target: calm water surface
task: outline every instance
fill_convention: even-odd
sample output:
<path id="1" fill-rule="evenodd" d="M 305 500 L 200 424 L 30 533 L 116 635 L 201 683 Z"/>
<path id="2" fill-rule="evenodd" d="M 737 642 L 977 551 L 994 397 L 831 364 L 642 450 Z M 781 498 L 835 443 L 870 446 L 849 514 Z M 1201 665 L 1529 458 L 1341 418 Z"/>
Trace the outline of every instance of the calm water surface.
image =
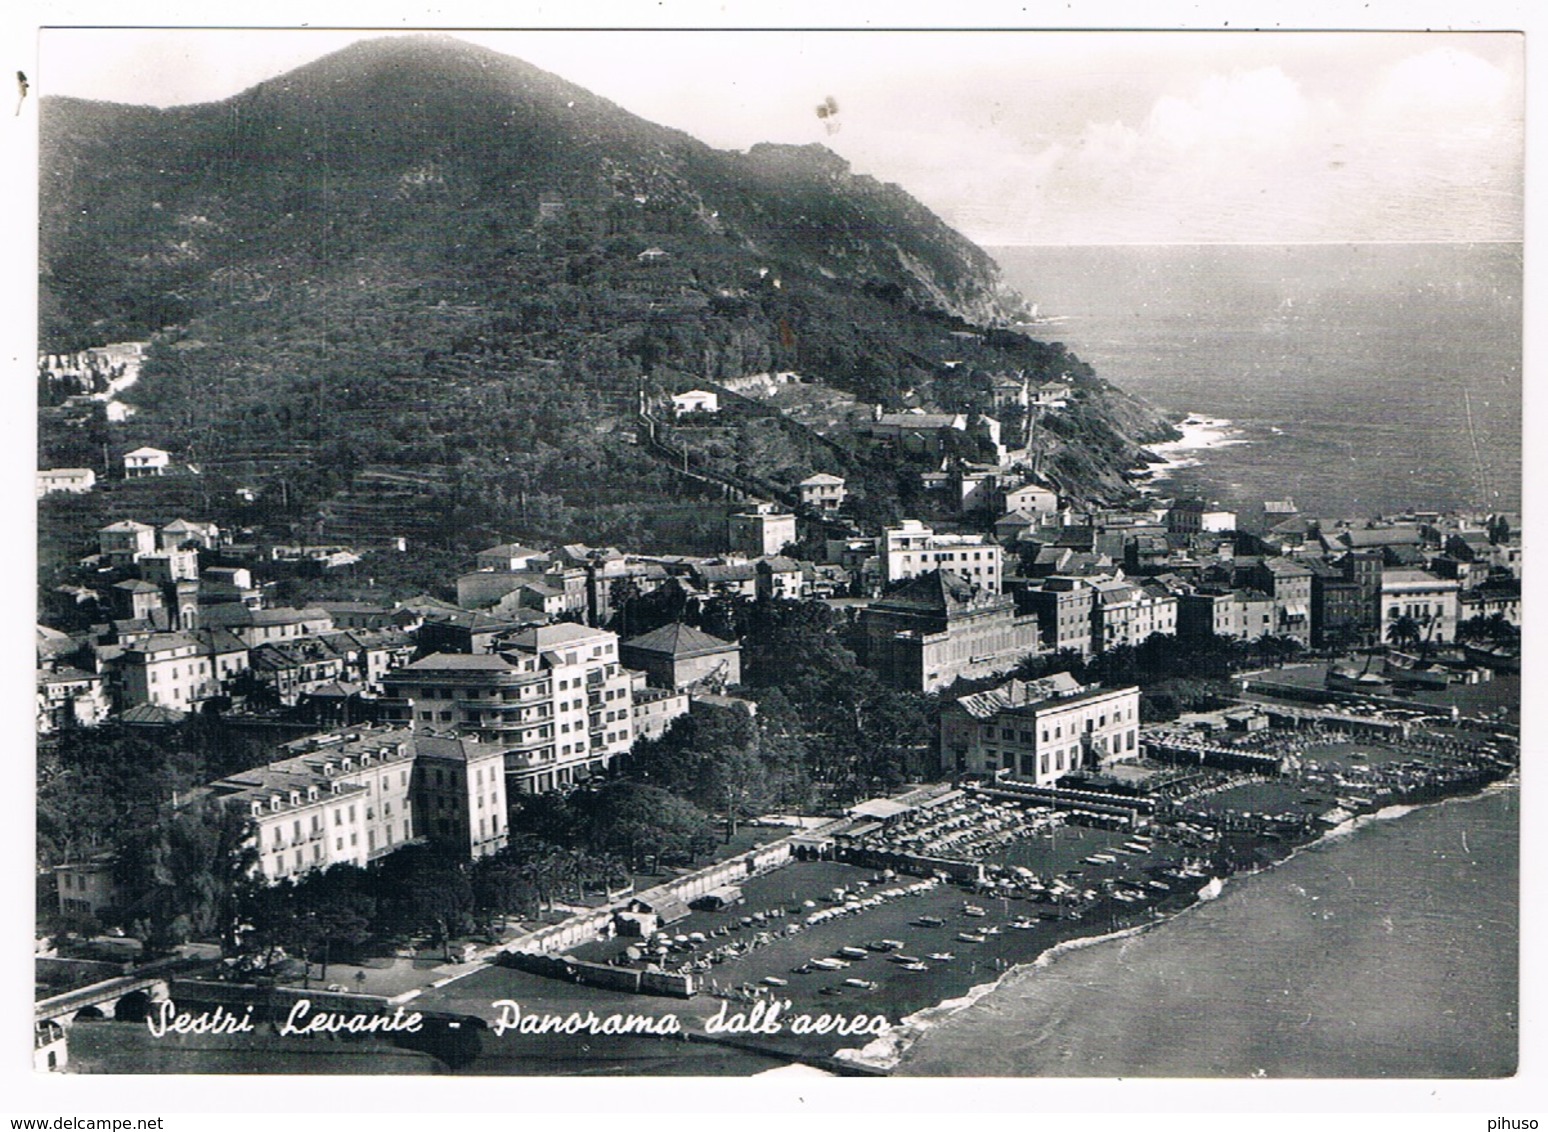
<path id="1" fill-rule="evenodd" d="M 1242 510 L 1290 494 L 1308 515 L 1365 515 L 1408 508 L 1519 510 L 1521 494 L 1522 370 L 1522 248 L 1518 244 L 1203 246 L 992 249 L 1010 283 L 1060 323 L 1043 331 L 1094 365 L 1100 375 L 1170 411 L 1228 418 L 1248 443 L 1215 450 L 1200 466 L 1177 472 L 1174 484 Z"/>
<path id="2" fill-rule="evenodd" d="M 1228 883 L 1223 896 L 1147 933 L 1065 954 L 1043 968 L 1018 970 L 988 996 L 932 1027 L 905 1055 L 896 1072 L 907 1075 L 986 1075 L 1230 1077 L 1490 1077 L 1512 1074 L 1517 1058 L 1519 830 L 1516 788 L 1508 787 L 1474 798 L 1419 808 L 1309 848 L 1276 868 Z"/>

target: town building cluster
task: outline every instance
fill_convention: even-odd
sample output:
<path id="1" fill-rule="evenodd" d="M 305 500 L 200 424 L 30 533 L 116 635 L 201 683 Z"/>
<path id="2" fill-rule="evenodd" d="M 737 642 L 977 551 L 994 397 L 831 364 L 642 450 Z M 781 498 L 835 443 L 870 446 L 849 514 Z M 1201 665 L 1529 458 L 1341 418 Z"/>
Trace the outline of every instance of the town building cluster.
<path id="1" fill-rule="evenodd" d="M 645 554 L 608 546 L 496 544 L 479 551 L 446 586 L 455 602 L 428 596 L 388 604 L 322 599 L 299 608 L 273 604 L 272 565 L 324 577 L 363 560 L 351 545 L 256 545 L 197 517 L 153 525 L 128 516 L 102 526 L 83 578 L 48 595 L 93 622 L 81 632 L 38 626 L 37 727 L 41 735 L 115 721 L 154 731 L 216 706 L 228 719 L 277 720 L 318 733 L 288 745 L 271 764 L 211 784 L 208 792 L 249 810 L 265 876 L 275 879 L 343 860 L 361 862 L 422 837 L 476 856 L 504 844 L 507 803 L 518 796 L 565 789 L 616 769 L 639 740 L 663 736 L 681 715 L 733 706 L 744 675 L 742 644 L 679 621 L 631 632 L 627 607 L 664 589 L 689 612 L 716 600 L 828 602 L 858 660 L 898 690 L 942 694 L 940 765 L 946 774 L 1018 777 L 1038 786 L 1136 750 L 1138 689 L 1082 686 L 1067 675 L 990 686 L 1035 656 L 1067 651 L 1085 659 L 1160 637 L 1254 641 L 1271 636 L 1305 649 L 1394 644 L 1398 664 L 1457 641 L 1459 625 L 1481 618 L 1519 627 L 1521 554 L 1518 519 L 1418 512 L 1366 521 L 1305 516 L 1289 501 L 1270 501 L 1248 522 L 1207 500 L 1146 498 L 1131 508 L 1081 507 L 1029 465 L 1007 457 L 993 417 L 883 412 L 865 426 L 873 441 L 949 454 L 959 433 L 1000 457 L 980 465 L 954 455 L 920 476 L 931 520 L 909 518 L 868 531 L 855 523 L 844 478 L 814 470 L 783 503 L 749 499 L 728 506 L 722 554 Z M 994 391 L 996 411 L 1047 414 L 1067 405 L 1071 388 L 1005 375 Z M 145 447 L 124 455 L 123 479 L 159 477 L 178 466 L 170 453 Z M 92 490 L 90 469 L 40 471 L 39 492 Z M 673 400 L 677 416 L 718 414 L 719 400 L 696 389 Z"/>

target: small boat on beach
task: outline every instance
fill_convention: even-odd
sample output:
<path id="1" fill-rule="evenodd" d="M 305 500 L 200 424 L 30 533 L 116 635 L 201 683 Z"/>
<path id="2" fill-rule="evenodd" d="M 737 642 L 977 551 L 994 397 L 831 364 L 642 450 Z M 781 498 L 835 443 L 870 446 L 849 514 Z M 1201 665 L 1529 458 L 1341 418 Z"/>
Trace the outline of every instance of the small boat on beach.
<path id="1" fill-rule="evenodd" d="M 788 986 L 788 980 L 776 976 L 770 975 L 763 977 L 762 982 L 767 985 L 774 987 L 783 987 Z"/>
<path id="2" fill-rule="evenodd" d="M 954 953 L 942 951 L 931 953 L 927 956 L 930 960 L 938 962 L 948 962 L 954 960 Z"/>
<path id="3" fill-rule="evenodd" d="M 899 953 L 894 955 L 889 956 L 889 960 L 900 965 L 904 965 L 920 961 L 918 957 Z"/>
<path id="4" fill-rule="evenodd" d="M 874 981 L 857 978 L 846 978 L 843 982 L 844 986 L 865 990 L 874 990 L 879 985 Z"/>
<path id="5" fill-rule="evenodd" d="M 869 958 L 869 953 L 864 949 L 860 947 L 850 946 L 845 946 L 837 949 L 837 955 L 845 959 L 854 960 L 863 960 Z"/>
<path id="6" fill-rule="evenodd" d="M 962 915 L 970 917 L 983 917 L 987 916 L 987 911 L 983 907 L 971 904 L 963 904 Z"/>
<path id="7" fill-rule="evenodd" d="M 923 962 L 918 961 L 900 966 L 900 970 L 915 972 L 929 971 L 928 965 Z"/>
<path id="8" fill-rule="evenodd" d="M 938 916 L 930 915 L 922 915 L 913 922 L 918 926 L 927 927 L 939 927 L 944 925 L 944 919 Z"/>
<path id="9" fill-rule="evenodd" d="M 846 968 L 850 965 L 844 960 L 824 957 L 811 959 L 808 965 L 815 969 L 825 971 L 834 971 Z"/>
<path id="10" fill-rule="evenodd" d="M 981 943 L 985 942 L 987 937 L 983 933 L 969 932 L 960 932 L 957 936 L 958 941 L 973 943 Z"/>
<path id="11" fill-rule="evenodd" d="M 1036 920 L 1025 917 L 1021 917 L 1013 921 L 1009 926 L 1014 929 L 1029 930 L 1038 927 Z"/>

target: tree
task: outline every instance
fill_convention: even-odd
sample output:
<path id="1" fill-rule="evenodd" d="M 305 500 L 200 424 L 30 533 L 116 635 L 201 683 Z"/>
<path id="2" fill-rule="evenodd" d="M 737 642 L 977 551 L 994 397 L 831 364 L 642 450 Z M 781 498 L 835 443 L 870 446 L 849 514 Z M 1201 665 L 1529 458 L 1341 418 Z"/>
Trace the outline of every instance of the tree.
<path id="1" fill-rule="evenodd" d="M 622 627 L 617 630 L 622 637 L 637 636 L 683 619 L 687 609 L 687 595 L 680 584 L 671 580 L 647 593 L 634 597 L 621 604 L 615 602 L 615 621 L 621 626 L 627 626 L 627 634 Z"/>
<path id="2" fill-rule="evenodd" d="M 593 852 L 618 855 L 631 866 L 638 867 L 646 856 L 679 855 L 692 856 L 712 841 L 707 816 L 699 807 L 658 787 L 624 780 L 607 783 L 579 804 L 585 816 L 586 842 Z"/>
<path id="3" fill-rule="evenodd" d="M 245 814 L 212 798 L 170 813 L 123 841 L 117 849 L 113 876 L 123 895 L 124 913 L 136 926 L 134 934 L 148 946 L 163 949 L 197 936 L 219 935 L 224 949 L 234 953 L 242 894 L 255 882 L 252 878 L 257 859 Z"/>
<path id="4" fill-rule="evenodd" d="M 1016 679 L 1033 680 L 1063 672 L 1070 672 L 1078 682 L 1086 682 L 1087 663 L 1079 650 L 1064 648 L 1049 654 L 1030 654 L 1023 659 L 1014 672 Z"/>
<path id="5" fill-rule="evenodd" d="M 376 898 L 370 888 L 365 870 L 353 865 L 339 864 L 322 871 L 307 874 L 296 884 L 297 912 L 297 927 L 307 940 L 299 954 L 311 961 L 321 952 L 321 978 L 326 980 L 330 960 L 337 954 L 351 958 L 357 949 L 371 938 L 378 909 Z"/>
<path id="6" fill-rule="evenodd" d="M 497 921 L 504 915 L 512 913 L 525 914 L 537 903 L 538 891 L 522 861 L 507 848 L 499 853 L 481 858 L 473 863 L 470 875 L 474 916 L 481 928 L 491 937 L 496 935 Z"/>
<path id="7" fill-rule="evenodd" d="M 1419 623 L 1414 617 L 1404 614 L 1391 621 L 1386 634 L 1387 641 L 1401 647 L 1416 647 L 1421 641 L 1421 629 Z"/>
<path id="8" fill-rule="evenodd" d="M 626 576 L 610 582 L 608 592 L 608 601 L 613 613 L 608 627 L 625 640 L 638 635 L 629 616 L 631 605 L 639 600 L 641 592 L 638 582 L 632 577 Z"/>
<path id="9" fill-rule="evenodd" d="M 464 862 L 429 847 L 409 845 L 385 857 L 378 868 L 376 892 L 388 924 L 407 933 L 429 932 L 434 942 L 449 946 L 450 940 L 470 926 L 474 898 Z"/>
<path id="10" fill-rule="evenodd" d="M 758 696 L 759 709 L 756 721 L 759 754 L 764 766 L 773 803 L 781 807 L 805 807 L 810 801 L 811 787 L 808 763 L 810 755 L 805 720 L 779 687 L 764 689 Z"/>
<path id="11" fill-rule="evenodd" d="M 125 839 L 139 837 L 162 821 L 165 807 L 206 778 L 200 758 L 181 744 L 163 746 L 120 726 L 110 725 L 99 728 L 66 731 L 39 752 L 37 811 L 39 864 L 45 867 L 104 848 L 116 848 Z"/>
<path id="12" fill-rule="evenodd" d="M 1254 648 L 1263 663 L 1280 667 L 1301 651 L 1301 644 L 1293 637 L 1273 635 L 1265 635 L 1254 642 Z"/>
<path id="13" fill-rule="evenodd" d="M 707 752 L 705 771 L 697 795 L 702 804 L 714 809 L 723 809 L 726 815 L 727 827 L 726 838 L 728 842 L 736 834 L 738 820 L 764 811 L 769 798 L 767 778 L 760 760 L 751 748 L 733 745 L 724 745 Z"/>
<path id="14" fill-rule="evenodd" d="M 1520 628 L 1510 623 L 1503 613 L 1497 612 L 1486 617 L 1481 615 L 1469 618 L 1459 623 L 1457 627 L 1456 636 L 1458 641 L 1478 641 L 1498 645 L 1518 645 L 1520 640 Z"/>

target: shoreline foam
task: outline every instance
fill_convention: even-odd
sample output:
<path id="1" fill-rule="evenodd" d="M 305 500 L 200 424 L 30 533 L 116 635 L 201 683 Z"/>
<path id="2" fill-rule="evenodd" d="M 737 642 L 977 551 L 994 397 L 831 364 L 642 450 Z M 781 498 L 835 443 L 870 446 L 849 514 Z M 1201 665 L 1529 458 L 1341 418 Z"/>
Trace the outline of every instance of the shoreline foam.
<path id="1" fill-rule="evenodd" d="M 1176 470 L 1202 465 L 1202 454 L 1222 448 L 1253 443 L 1230 419 L 1209 417 L 1194 413 L 1175 425 L 1183 435 L 1180 439 L 1147 446 L 1148 451 L 1161 458 L 1161 462 L 1148 465 L 1150 483 L 1168 480 Z"/>
<path id="2" fill-rule="evenodd" d="M 1011 977 L 1026 978 L 1052 965 L 1060 956 L 1110 942 L 1133 937 L 1170 923 L 1220 897 L 1230 880 L 1269 873 L 1302 852 L 1337 843 L 1365 827 L 1452 802 L 1470 802 L 1518 788 L 1518 770 L 1506 776 L 1470 793 L 1453 795 L 1416 803 L 1396 803 L 1356 815 L 1323 832 L 1320 836 L 1295 846 L 1268 864 L 1222 877 L 1213 875 L 1189 905 L 1141 924 L 1098 935 L 1073 937 L 1053 944 L 1028 961 L 1012 965 L 991 982 L 975 985 L 965 994 L 903 1016 L 892 1030 L 863 1047 L 839 1049 L 831 1056 L 837 1061 L 853 1063 L 891 1075 L 916 1042 L 937 1025 L 1010 983 Z"/>

